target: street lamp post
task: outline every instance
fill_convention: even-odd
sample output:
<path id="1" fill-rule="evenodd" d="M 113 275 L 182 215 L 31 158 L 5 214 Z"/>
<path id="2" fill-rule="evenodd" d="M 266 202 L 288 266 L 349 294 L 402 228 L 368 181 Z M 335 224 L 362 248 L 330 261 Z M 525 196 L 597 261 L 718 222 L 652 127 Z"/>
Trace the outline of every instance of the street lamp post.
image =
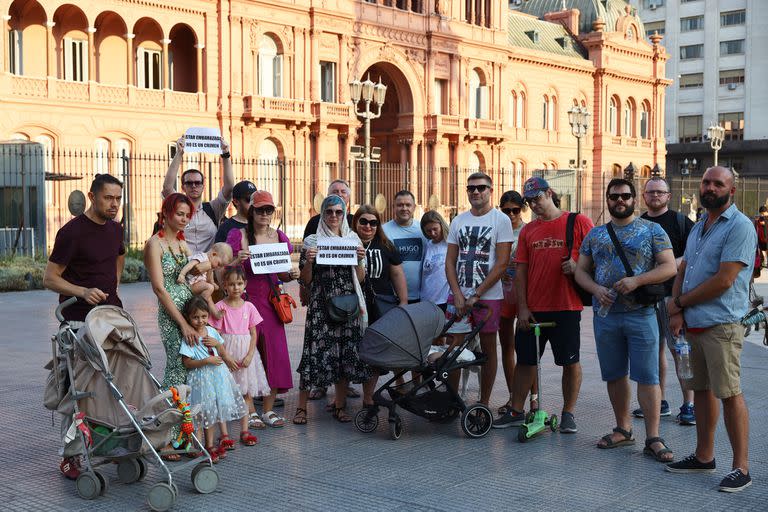
<path id="1" fill-rule="evenodd" d="M 583 170 L 581 154 L 581 141 L 583 137 L 587 135 L 590 113 L 586 107 L 574 106 L 568 112 L 568 117 L 569 123 L 572 129 L 572 133 L 577 140 L 577 156 L 575 169 L 577 173 L 576 186 L 576 210 L 581 211 L 581 192 L 582 180 L 581 171 Z"/>
<path id="2" fill-rule="evenodd" d="M 709 137 L 711 149 L 713 150 L 714 154 L 714 166 L 718 166 L 718 153 L 722 146 L 723 141 L 725 132 L 725 128 L 719 125 L 712 125 L 708 127 L 707 132 Z"/>
<path id="3" fill-rule="evenodd" d="M 365 193 L 364 200 L 366 204 L 372 204 L 371 155 L 370 124 L 372 119 L 376 119 L 380 117 L 386 94 L 387 87 L 381 83 L 381 78 L 376 85 L 368 77 L 363 83 L 358 80 L 354 80 L 349 83 L 350 94 L 355 110 L 356 115 L 364 120 L 365 134 L 364 170 L 365 188 Z M 362 111 L 357 111 L 357 105 L 362 100 L 366 108 Z M 372 101 L 377 107 L 377 113 L 371 112 L 371 105 Z"/>

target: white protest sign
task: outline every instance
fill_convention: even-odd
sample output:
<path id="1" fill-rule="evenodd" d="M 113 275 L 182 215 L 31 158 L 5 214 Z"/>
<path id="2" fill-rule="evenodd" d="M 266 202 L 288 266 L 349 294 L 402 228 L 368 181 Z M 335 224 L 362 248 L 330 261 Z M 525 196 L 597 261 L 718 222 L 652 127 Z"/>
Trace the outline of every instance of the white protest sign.
<path id="1" fill-rule="evenodd" d="M 184 152 L 193 152 L 217 154 L 221 154 L 221 134 L 219 128 L 192 127 L 185 132 L 184 147 Z"/>
<path id="2" fill-rule="evenodd" d="M 292 269 L 291 258 L 287 243 L 275 243 L 273 244 L 267 244 L 253 245 L 249 246 L 251 268 L 254 274 L 266 274 L 288 272 Z"/>
<path id="3" fill-rule="evenodd" d="M 317 237 L 317 246 L 318 252 L 316 256 L 316 263 L 322 265 L 357 265 L 357 245 L 350 239 L 338 237 Z"/>

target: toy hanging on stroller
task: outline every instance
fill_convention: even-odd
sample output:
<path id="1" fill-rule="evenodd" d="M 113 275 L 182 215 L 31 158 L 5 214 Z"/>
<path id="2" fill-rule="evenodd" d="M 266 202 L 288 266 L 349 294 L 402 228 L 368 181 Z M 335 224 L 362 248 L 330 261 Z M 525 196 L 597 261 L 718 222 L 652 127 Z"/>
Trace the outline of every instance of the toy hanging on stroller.
<path id="1" fill-rule="evenodd" d="M 80 437 L 85 467 L 76 480 L 76 489 L 83 499 L 92 499 L 107 492 L 108 480 L 98 466 L 116 462 L 118 481 L 127 484 L 142 480 L 147 474 L 147 462 L 158 465 L 167 478 L 149 488 L 148 503 L 153 510 L 169 510 L 174 504 L 179 494 L 172 474 L 193 464 L 192 484 L 199 493 L 210 493 L 216 489 L 219 479 L 208 454 L 190 427 L 190 420 L 199 413 L 199 407 L 189 408 L 185 401 L 190 387 L 182 385 L 163 392 L 159 383 L 150 372 L 152 365 L 148 351 L 134 321 L 126 311 L 114 306 L 98 306 L 89 312 L 81 329 L 76 334 L 60 313 L 77 299 L 73 297 L 57 306 L 56 316 L 62 325 L 53 339 L 54 356 L 45 399 L 45 406 L 73 419 L 73 426 L 68 434 L 70 439 Z M 160 457 L 169 453 L 186 453 L 183 449 L 158 452 L 172 441 L 172 429 L 177 426 L 182 432 L 182 436 L 191 450 L 203 454 L 185 463 L 175 465 L 171 470 Z"/>
<path id="2" fill-rule="evenodd" d="M 378 407 L 387 407 L 391 438 L 398 439 L 403 431 L 402 420 L 397 411 L 397 406 L 431 421 L 448 422 L 461 415 L 461 428 L 467 436 L 473 438 L 483 437 L 492 429 L 492 412 L 483 403 L 467 406 L 457 391 L 448 381 L 450 372 L 485 363 L 486 356 L 478 352 L 469 360 L 460 359 L 468 345 L 484 325 L 485 319 L 477 324 L 456 347 L 452 346 L 434 362 L 429 362 L 427 358 L 432 340 L 445 335 L 448 329 L 455 322 L 455 317 L 446 323 L 443 311 L 431 302 L 420 302 L 415 304 L 395 307 L 367 329 L 359 346 L 360 359 L 373 367 L 394 371 L 394 376 L 377 389 L 373 396 L 374 406 L 359 411 L 355 417 L 355 425 L 361 432 L 370 433 L 378 427 Z M 417 372 L 420 377 L 397 386 L 396 381 L 409 371 Z M 477 303 L 476 308 L 486 307 Z"/>

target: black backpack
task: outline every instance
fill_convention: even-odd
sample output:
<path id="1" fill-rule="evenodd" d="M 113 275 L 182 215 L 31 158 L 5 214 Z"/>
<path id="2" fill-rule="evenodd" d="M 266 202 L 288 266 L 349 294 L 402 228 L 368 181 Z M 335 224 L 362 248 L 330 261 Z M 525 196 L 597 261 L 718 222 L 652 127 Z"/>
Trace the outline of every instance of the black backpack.
<path id="1" fill-rule="evenodd" d="M 568 252 L 568 256 L 570 257 L 573 249 L 574 241 L 574 235 L 575 221 L 578 214 L 577 212 L 569 212 L 566 227 L 566 244 Z M 581 300 L 583 306 L 592 306 L 592 295 L 577 284 L 574 278 L 573 282 L 574 288 Z"/>

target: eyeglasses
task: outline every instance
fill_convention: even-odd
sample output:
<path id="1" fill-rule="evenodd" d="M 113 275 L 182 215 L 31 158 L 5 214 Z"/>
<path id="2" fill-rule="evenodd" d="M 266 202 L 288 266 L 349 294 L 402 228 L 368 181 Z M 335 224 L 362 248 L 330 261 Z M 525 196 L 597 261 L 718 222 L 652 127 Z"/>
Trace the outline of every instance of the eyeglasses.
<path id="1" fill-rule="evenodd" d="M 650 191 L 645 191 L 644 193 L 650 196 L 661 196 L 671 193 L 667 191 L 652 190 Z"/>
<path id="2" fill-rule="evenodd" d="M 620 197 L 623 201 L 627 201 L 629 200 L 634 196 L 630 193 L 611 193 L 613 194 L 608 194 L 608 199 L 615 202 L 616 200 L 617 202 Z"/>
<path id="3" fill-rule="evenodd" d="M 268 216 L 274 214 L 275 210 L 275 207 L 271 206 L 264 206 L 262 207 L 254 208 L 254 212 L 259 215 L 266 215 Z"/>
<path id="4" fill-rule="evenodd" d="M 522 208 L 518 207 L 514 207 L 516 208 L 502 208 L 501 210 L 504 214 L 508 215 L 512 214 L 516 215 L 520 214 Z"/>
<path id="5" fill-rule="evenodd" d="M 467 185 L 466 189 L 468 193 L 473 193 L 476 191 L 480 193 L 482 193 L 486 191 L 486 190 L 490 188 L 490 186 L 486 185 Z"/>
<path id="6" fill-rule="evenodd" d="M 362 226 L 371 226 L 369 227 L 374 228 L 379 225 L 379 221 L 375 219 L 371 219 L 371 220 L 365 218 L 361 218 L 359 219 L 358 220 L 358 224 Z"/>
<path id="7" fill-rule="evenodd" d="M 340 209 L 326 209 L 324 213 L 327 216 L 336 216 L 341 217 L 343 214 L 344 210 Z"/>
<path id="8" fill-rule="evenodd" d="M 183 185 L 196 188 L 196 187 L 200 187 L 203 186 L 204 181 L 185 181 L 184 180 Z"/>
<path id="9" fill-rule="evenodd" d="M 524 199 L 527 204 L 532 205 L 537 202 L 546 195 L 545 191 L 539 191 L 536 196 L 527 198 Z"/>

